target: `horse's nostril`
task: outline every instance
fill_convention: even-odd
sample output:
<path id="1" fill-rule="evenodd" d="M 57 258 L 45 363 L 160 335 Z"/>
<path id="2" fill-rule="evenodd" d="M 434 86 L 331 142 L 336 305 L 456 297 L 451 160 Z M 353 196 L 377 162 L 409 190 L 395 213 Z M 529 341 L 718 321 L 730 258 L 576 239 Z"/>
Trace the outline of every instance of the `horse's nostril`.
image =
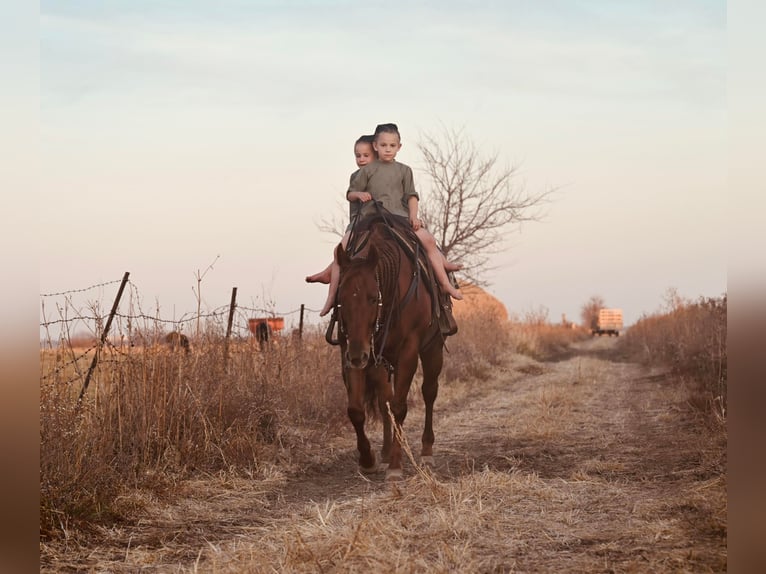
<path id="1" fill-rule="evenodd" d="M 361 355 L 352 357 L 347 351 L 345 354 L 346 363 L 350 366 L 354 368 L 362 368 L 366 367 L 369 359 L 369 354 L 365 352 L 361 353 Z"/>

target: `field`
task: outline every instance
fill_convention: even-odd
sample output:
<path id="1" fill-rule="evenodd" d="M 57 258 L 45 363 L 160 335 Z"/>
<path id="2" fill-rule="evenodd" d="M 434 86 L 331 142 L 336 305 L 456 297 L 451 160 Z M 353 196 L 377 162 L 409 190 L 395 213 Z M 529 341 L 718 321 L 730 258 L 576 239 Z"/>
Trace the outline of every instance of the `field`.
<path id="1" fill-rule="evenodd" d="M 90 447 L 91 456 L 111 456 L 115 464 L 132 464 L 133 484 L 119 468 L 110 472 L 119 485 L 110 496 L 107 512 L 61 510 L 65 492 L 50 491 L 49 508 L 41 509 L 41 572 L 382 572 L 725 572 L 727 567 L 726 422 L 689 399 L 697 392 L 668 367 L 628 361 L 616 338 L 556 337 L 554 347 L 535 345 L 527 327 L 492 335 L 495 346 L 477 339 L 487 325 L 464 320 L 459 335 L 450 339 L 445 371 L 435 409 L 435 467 L 420 467 L 418 457 L 423 410 L 416 384 L 404 430 L 410 449 L 403 481 L 386 483 L 382 474 L 366 478 L 357 472 L 355 439 L 346 415 L 335 350 L 316 346 L 310 368 L 298 367 L 296 350 L 234 353 L 227 368 L 234 403 L 247 400 L 252 441 L 243 445 L 242 433 L 216 427 L 214 411 L 234 408 L 223 394 L 190 392 L 198 407 L 190 408 L 178 387 L 189 359 L 164 355 L 150 364 L 177 387 L 142 389 L 145 408 L 169 419 L 166 437 L 152 442 L 151 433 L 164 433 L 154 424 L 142 423 L 131 398 L 111 420 L 122 425 L 121 442 L 135 442 L 133 459 L 117 452 L 117 439 Z M 216 360 L 197 349 L 197 368 L 215 380 L 227 374 Z M 310 375 L 315 384 L 317 368 L 328 370 L 317 395 L 306 398 L 307 387 L 283 388 Z M 283 372 L 282 388 L 256 374 Z M 159 405 L 172 404 L 181 414 L 162 413 Z M 374 426 L 370 438 L 379 447 L 380 431 Z M 119 429 L 101 429 L 89 442 Z M 70 484 L 69 497 L 83 495 Z M 41 462 L 41 481 L 50 473 Z M 233 373 L 250 372 L 241 382 Z M 43 445 L 40 461 L 50 456 Z"/>

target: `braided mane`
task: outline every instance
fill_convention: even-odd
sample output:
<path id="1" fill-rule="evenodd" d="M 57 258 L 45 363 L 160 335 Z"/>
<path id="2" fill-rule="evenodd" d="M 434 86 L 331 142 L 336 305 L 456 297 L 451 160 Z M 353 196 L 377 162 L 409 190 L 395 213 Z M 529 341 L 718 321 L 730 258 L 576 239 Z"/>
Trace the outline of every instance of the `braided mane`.
<path id="1" fill-rule="evenodd" d="M 400 309 L 398 304 L 400 299 L 399 282 L 401 263 L 401 253 L 396 241 L 389 235 L 389 231 L 380 226 L 374 230 L 371 241 L 375 238 L 374 244 L 378 252 L 378 261 L 377 270 L 380 290 L 382 294 L 384 315 L 388 313 L 393 313 L 392 322 L 398 319 Z"/>

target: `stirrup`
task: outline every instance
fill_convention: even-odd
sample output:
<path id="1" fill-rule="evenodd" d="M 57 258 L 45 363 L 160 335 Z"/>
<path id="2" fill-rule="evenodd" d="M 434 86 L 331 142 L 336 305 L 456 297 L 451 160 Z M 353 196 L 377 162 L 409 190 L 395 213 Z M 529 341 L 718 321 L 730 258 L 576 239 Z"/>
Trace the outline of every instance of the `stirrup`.
<path id="1" fill-rule="evenodd" d="M 441 331 L 444 336 L 450 336 L 455 335 L 458 331 L 458 325 L 455 319 L 450 305 L 444 304 L 442 307 L 442 312 L 440 315 L 439 323 Z"/>
<path id="2" fill-rule="evenodd" d="M 338 332 L 338 338 L 335 338 L 333 334 L 335 327 L 338 323 L 337 314 L 337 304 L 332 309 L 330 321 L 325 334 L 325 338 L 328 343 L 335 346 L 340 345 L 340 340 L 339 338 L 340 332 Z"/>

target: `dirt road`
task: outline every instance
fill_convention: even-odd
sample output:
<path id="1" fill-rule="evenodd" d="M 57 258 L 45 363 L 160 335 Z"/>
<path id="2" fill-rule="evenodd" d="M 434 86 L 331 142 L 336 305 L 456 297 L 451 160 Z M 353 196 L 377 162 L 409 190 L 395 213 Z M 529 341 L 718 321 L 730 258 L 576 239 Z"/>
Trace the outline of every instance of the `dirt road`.
<path id="1" fill-rule="evenodd" d="M 457 384 L 444 380 L 435 415 L 436 436 L 434 478 L 443 492 L 468 480 L 483 481 L 487 506 L 474 515 L 458 514 L 458 520 L 475 521 L 476 532 L 458 534 L 467 571 L 524 572 L 726 572 L 726 516 L 725 435 L 688 406 L 686 391 L 667 374 L 616 360 L 611 351 L 615 339 L 597 338 L 578 345 L 564 361 L 541 363 L 515 354 L 486 381 Z M 295 537 L 291 524 L 317 514 L 323 523 L 322 508 L 354 514 L 353 504 L 365 508 L 391 492 L 381 475 L 368 480 L 357 474 L 355 444 L 350 427 L 347 435 L 326 446 L 301 468 L 273 467 L 254 480 L 217 477 L 185 483 L 182 498 L 172 505 L 148 505 L 151 509 L 139 523 L 103 532 L 104 544 L 96 548 L 75 548 L 46 557 L 44 571 L 91 571 L 105 572 L 278 571 L 262 562 L 267 542 Z M 416 453 L 422 426 L 420 397 L 414 392 L 404 432 Z M 326 562 L 314 555 L 315 571 L 352 572 L 360 563 Z M 402 566 L 386 568 L 395 571 L 429 571 L 405 559 Z M 326 536 L 305 531 L 296 543 L 311 547 L 310 538 Z M 408 462 L 404 474 L 417 478 L 416 469 Z M 372 437 L 379 446 L 379 431 L 373 430 Z M 509 503 L 491 505 L 507 495 Z M 434 572 L 454 569 L 434 565 Z M 311 562 L 299 571 L 312 571 Z"/>

